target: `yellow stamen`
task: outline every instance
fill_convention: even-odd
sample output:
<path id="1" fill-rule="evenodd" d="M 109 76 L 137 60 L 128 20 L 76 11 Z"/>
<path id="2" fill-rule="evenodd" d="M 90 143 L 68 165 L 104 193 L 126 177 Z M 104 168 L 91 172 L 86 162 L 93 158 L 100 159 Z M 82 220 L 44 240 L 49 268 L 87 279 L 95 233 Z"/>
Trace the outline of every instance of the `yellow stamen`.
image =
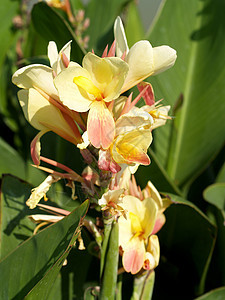
<path id="1" fill-rule="evenodd" d="M 92 94 L 95 98 L 97 100 L 102 100 L 103 98 L 101 91 L 95 86 L 91 80 L 87 78 L 82 76 L 77 76 L 79 77 L 74 77 L 73 81 L 76 85 L 80 87 L 90 94 Z"/>

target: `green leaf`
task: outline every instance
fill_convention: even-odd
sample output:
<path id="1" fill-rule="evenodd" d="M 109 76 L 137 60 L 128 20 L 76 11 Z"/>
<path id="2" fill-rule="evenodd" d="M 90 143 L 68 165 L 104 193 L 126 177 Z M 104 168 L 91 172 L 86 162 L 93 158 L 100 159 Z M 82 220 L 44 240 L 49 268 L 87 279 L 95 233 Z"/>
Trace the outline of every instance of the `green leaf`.
<path id="1" fill-rule="evenodd" d="M 13 250 L 22 242 L 33 234 L 34 227 L 36 226 L 26 217 L 32 213 L 25 204 L 25 202 L 28 198 L 30 194 L 31 188 L 29 184 L 25 183 L 14 177 L 7 175 L 5 175 L 2 180 L 1 189 L 1 196 L 0 200 L 1 208 L 1 217 L 0 230 L 1 240 L 0 257 L 1 259 L 7 255 Z"/>
<path id="2" fill-rule="evenodd" d="M 54 10 L 45 3 L 41 2 L 42 3 L 37 3 L 34 7 L 32 11 L 32 21 L 35 29 L 45 40 L 50 41 L 55 41 L 59 50 L 68 42 L 72 39 L 71 50 L 71 59 L 73 59 L 80 64 L 82 60 L 85 53 L 84 49 L 80 46 L 74 33 L 71 28 L 65 20 Z"/>
<path id="3" fill-rule="evenodd" d="M 90 37 L 88 48 L 91 50 L 93 48 L 100 55 L 102 50 L 105 48 L 108 43 L 113 41 L 114 37 L 113 36 L 113 25 L 116 18 L 121 12 L 122 8 L 131 0 L 113 0 L 115 1 L 107 0 L 98 0 L 97 5 L 95 0 L 91 0 L 88 4 L 86 11 L 86 15 L 84 15 L 90 19 L 90 25 L 85 33 L 87 35 Z"/>
<path id="4" fill-rule="evenodd" d="M 183 292 L 186 291 L 186 296 L 189 300 L 194 297 L 196 293 L 200 294 L 204 292 L 205 281 L 216 238 L 216 228 L 204 214 L 192 203 L 180 197 L 169 194 L 174 203 L 166 210 L 166 222 L 162 229 L 160 230 L 159 235 L 161 251 L 161 261 L 159 266 L 156 270 L 156 285 L 155 294 L 160 293 L 162 297 L 178 299 Z M 164 290 L 159 291 L 161 286 L 164 286 Z M 159 274 L 157 273 L 159 267 Z"/>
<path id="5" fill-rule="evenodd" d="M 210 203 L 216 206 L 221 212 L 223 216 L 223 217 L 225 221 L 225 183 L 216 183 L 209 186 L 204 190 L 203 195 L 205 200 Z"/>
<path id="6" fill-rule="evenodd" d="M 177 0 L 166 1 L 161 14 L 150 35 L 150 41 L 155 46 L 163 45 L 168 45 L 177 50 L 178 57 L 174 67 L 168 71 L 155 77 L 151 77 L 149 80 L 153 85 L 157 99 L 164 98 L 164 103 L 173 105 L 174 111 L 170 114 L 175 116 L 175 120 L 173 124 L 164 126 L 156 131 L 156 138 L 154 142 L 157 156 L 169 172 L 169 175 L 180 185 L 184 184 L 193 177 L 193 175 L 200 172 L 216 155 L 224 143 L 225 129 L 224 124 L 225 104 L 224 100 L 225 94 L 224 86 L 225 68 L 224 63 L 225 41 L 223 37 L 223 29 L 225 26 L 225 18 L 223 18 L 223 12 L 225 8 L 225 0 L 213 0 L 200 1 L 192 0 L 188 1 L 184 0 Z M 177 101 L 182 94 L 179 110 Z"/>
<path id="7" fill-rule="evenodd" d="M 138 41 L 143 39 L 144 35 L 144 30 L 141 18 L 140 17 L 139 12 L 137 8 L 137 3 L 134 1 L 132 1 L 128 6 L 127 10 L 126 19 L 126 23 L 125 30 L 128 43 L 129 48 L 130 47 L 135 43 Z"/>
<path id="8" fill-rule="evenodd" d="M 9 173 L 22 179 L 28 181 L 34 185 L 38 185 L 43 181 L 46 176 L 44 176 L 43 172 L 39 170 L 32 167 L 30 162 L 24 162 L 24 161 L 14 148 L 13 148 L 8 144 L 1 138 L 0 139 L 0 175 L 4 174 L 5 173 Z"/>
<path id="9" fill-rule="evenodd" d="M 82 219 L 86 214 L 88 206 L 88 201 L 86 201 L 82 204 L 69 215 L 53 225 L 50 226 L 27 240 L 0 262 L 0 287 L 1 285 L 0 296 L 1 299 L 13 299 L 11 298 L 23 299 L 29 292 L 33 288 L 31 295 L 36 295 L 36 291 L 40 291 L 40 286 L 43 285 L 41 289 L 41 295 L 44 295 L 44 298 L 34 298 L 37 299 L 46 299 L 49 292 L 59 270 L 63 262 L 76 239 L 80 229 Z"/>
<path id="10" fill-rule="evenodd" d="M 225 287 L 220 287 L 222 288 L 218 288 L 207 293 L 195 299 L 196 300 L 221 300 L 225 299 Z"/>

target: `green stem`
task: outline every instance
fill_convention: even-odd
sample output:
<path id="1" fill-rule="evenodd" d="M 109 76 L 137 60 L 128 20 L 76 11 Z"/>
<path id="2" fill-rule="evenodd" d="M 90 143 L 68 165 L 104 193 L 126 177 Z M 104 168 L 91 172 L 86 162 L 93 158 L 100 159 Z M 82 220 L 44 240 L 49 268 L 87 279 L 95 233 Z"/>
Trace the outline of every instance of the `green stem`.
<path id="1" fill-rule="evenodd" d="M 112 222 L 104 222 L 104 237 L 102 246 L 101 251 L 100 268 L 100 278 L 102 278 L 104 265 L 105 263 L 105 258 L 108 244 L 109 238 L 111 231 L 112 226 Z"/>
<path id="2" fill-rule="evenodd" d="M 133 293 L 131 299 L 132 300 L 149 300 L 152 298 L 152 294 L 153 292 L 155 275 L 154 271 L 150 271 L 145 273 L 144 273 L 141 275 L 136 275 L 134 281 L 133 289 Z"/>
<path id="3" fill-rule="evenodd" d="M 115 220 L 112 224 L 112 227 L 109 239 L 108 248 L 107 250 L 105 262 L 103 275 L 101 287 L 100 292 L 100 299 L 103 300 L 111 300 L 115 299 L 115 295 L 117 280 L 118 263 L 119 255 L 119 242 L 118 240 L 119 228 L 118 224 Z"/>

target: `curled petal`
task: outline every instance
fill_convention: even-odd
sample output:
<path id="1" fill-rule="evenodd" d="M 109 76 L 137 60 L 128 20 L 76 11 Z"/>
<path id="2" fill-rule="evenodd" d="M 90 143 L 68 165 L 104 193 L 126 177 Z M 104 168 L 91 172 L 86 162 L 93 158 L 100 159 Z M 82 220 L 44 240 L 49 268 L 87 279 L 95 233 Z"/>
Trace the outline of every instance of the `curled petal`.
<path id="1" fill-rule="evenodd" d="M 146 105 L 150 105 L 148 106 L 154 105 L 155 102 L 154 93 L 153 89 L 151 84 L 147 82 L 142 82 L 137 85 L 139 92 L 140 92 L 148 86 L 148 87 L 143 96 L 142 96 L 145 101 Z"/>
<path id="2" fill-rule="evenodd" d="M 61 178 L 55 175 L 49 175 L 38 187 L 33 189 L 29 198 L 26 202 L 27 206 L 31 209 L 35 208 L 41 199 L 44 197 L 51 186 L 52 183 L 56 182 L 61 179 Z"/>
<path id="3" fill-rule="evenodd" d="M 177 56 L 176 51 L 172 48 L 168 46 L 161 46 L 153 48 L 154 70 L 153 76 L 160 73 L 168 69 L 173 66 L 176 60 Z"/>
<path id="4" fill-rule="evenodd" d="M 115 123 L 111 113 L 106 106 L 104 102 L 105 101 L 94 101 L 89 112 L 87 123 L 87 127 L 88 137 L 91 143 L 94 147 L 98 148 L 102 147 L 104 149 L 108 149 L 111 144 L 114 138 L 115 132 Z"/>
<path id="5" fill-rule="evenodd" d="M 40 139 L 42 136 L 43 135 L 47 132 L 48 132 L 47 128 L 46 130 L 43 130 L 38 133 L 32 141 L 30 147 L 31 153 L 31 157 L 35 165 L 39 165 L 40 163 L 40 154 L 41 148 Z"/>

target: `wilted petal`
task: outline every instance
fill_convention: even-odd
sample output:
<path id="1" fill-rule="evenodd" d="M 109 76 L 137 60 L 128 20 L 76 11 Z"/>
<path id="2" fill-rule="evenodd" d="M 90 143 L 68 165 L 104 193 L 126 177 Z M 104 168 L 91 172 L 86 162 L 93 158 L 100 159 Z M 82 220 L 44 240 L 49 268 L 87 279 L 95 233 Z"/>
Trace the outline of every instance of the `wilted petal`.
<path id="1" fill-rule="evenodd" d="M 160 249 L 158 237 L 155 235 L 153 235 L 149 237 L 147 251 L 145 255 L 144 268 L 144 269 L 151 270 L 155 268 L 159 263 L 160 253 Z"/>
<path id="2" fill-rule="evenodd" d="M 118 173 L 121 169 L 121 168 L 113 159 L 109 150 L 101 150 L 100 148 L 99 154 L 98 165 L 99 169 L 107 171 L 111 171 L 113 173 Z"/>
<path id="3" fill-rule="evenodd" d="M 42 65 L 36 64 L 28 66 L 27 66 L 20 69 L 15 72 L 12 78 L 12 82 L 16 85 L 21 88 L 27 89 L 34 88 L 40 89 L 53 98 L 58 99 L 58 94 L 56 89 L 53 83 L 53 75 L 52 70 L 50 67 Z"/>
<path id="4" fill-rule="evenodd" d="M 177 57 L 176 52 L 174 49 L 168 46 L 161 46 L 153 48 L 153 57 L 154 67 L 154 71 L 153 75 L 159 74 L 160 73 L 164 71 L 173 66 L 175 62 Z"/>
<path id="5" fill-rule="evenodd" d="M 120 17 L 118 16 L 115 21 L 114 26 L 114 35 L 116 42 L 116 53 L 117 57 L 123 57 L 121 56 L 125 53 L 128 54 L 129 50 L 127 43 L 126 37 L 124 29 L 123 24 Z"/>
<path id="6" fill-rule="evenodd" d="M 31 209 L 35 208 L 41 199 L 44 197 L 51 186 L 52 183 L 56 182 L 61 179 L 61 178 L 55 175 L 49 175 L 38 187 L 33 189 L 31 194 L 29 198 L 26 202 L 27 206 Z"/>
<path id="7" fill-rule="evenodd" d="M 89 112 L 87 123 L 87 127 L 88 137 L 91 143 L 94 147 L 98 148 L 102 147 L 103 149 L 107 149 L 111 144 L 114 138 L 115 132 L 115 123 L 111 113 L 106 106 L 104 102 L 105 101 L 94 101 L 91 106 L 91 108 Z"/>

